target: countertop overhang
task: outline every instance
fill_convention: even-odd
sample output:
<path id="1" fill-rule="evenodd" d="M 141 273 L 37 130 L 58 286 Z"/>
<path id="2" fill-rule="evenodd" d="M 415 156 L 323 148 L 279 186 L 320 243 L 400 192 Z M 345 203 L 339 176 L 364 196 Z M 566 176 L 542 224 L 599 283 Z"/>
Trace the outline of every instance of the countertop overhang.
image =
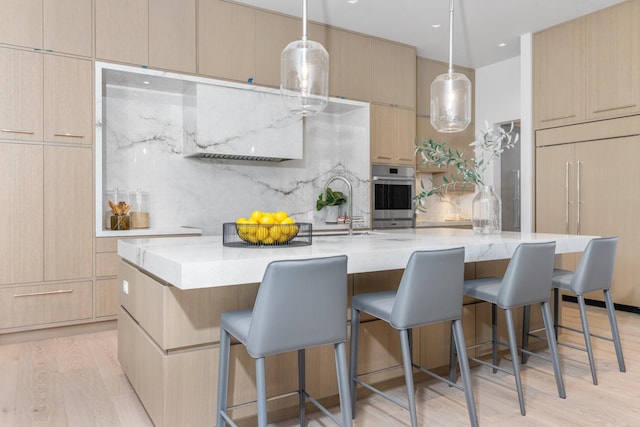
<path id="1" fill-rule="evenodd" d="M 375 232 L 353 236 L 314 236 L 311 245 L 305 246 L 271 248 L 259 247 L 236 248 L 223 246 L 221 236 L 181 237 L 118 240 L 118 253 L 123 259 L 154 276 L 182 290 L 244 284 L 260 282 L 268 264 L 274 260 L 299 259 L 348 255 L 348 274 L 399 269 L 404 268 L 411 254 L 417 250 L 428 250 L 458 247 L 465 247 L 465 262 L 472 262 L 509 259 L 520 243 L 556 241 L 556 253 L 582 252 L 593 236 L 584 236 L 557 234 L 504 232 L 497 235 L 474 235 L 473 230 L 445 228 L 426 228 Z"/>

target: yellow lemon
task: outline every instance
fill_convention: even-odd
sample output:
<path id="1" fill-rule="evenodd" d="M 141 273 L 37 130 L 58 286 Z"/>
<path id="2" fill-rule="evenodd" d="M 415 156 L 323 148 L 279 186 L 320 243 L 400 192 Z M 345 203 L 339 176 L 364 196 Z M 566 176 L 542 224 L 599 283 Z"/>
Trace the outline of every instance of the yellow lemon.
<path id="1" fill-rule="evenodd" d="M 266 238 L 261 242 L 266 245 L 270 245 L 274 243 L 274 239 L 270 238 L 272 237 L 268 237 Z"/>
<path id="2" fill-rule="evenodd" d="M 259 221 L 262 215 L 262 212 L 257 210 L 256 210 L 252 212 L 249 219 L 257 222 Z"/>
<path id="3" fill-rule="evenodd" d="M 284 243 L 289 241 L 290 239 L 290 237 L 286 234 L 281 234 L 279 238 L 276 240 L 280 243 Z"/>
<path id="4" fill-rule="evenodd" d="M 279 212 L 274 213 L 274 217 L 277 223 L 281 223 L 284 219 L 288 217 L 288 215 L 286 212 L 282 211 L 277 211 Z"/>
<path id="5" fill-rule="evenodd" d="M 299 227 L 296 225 L 291 225 L 291 232 L 289 234 L 290 237 L 292 238 L 296 236 L 299 230 Z"/>
<path id="6" fill-rule="evenodd" d="M 248 220 L 246 225 L 245 226 L 247 235 L 248 234 L 250 234 L 255 235 L 257 228 L 258 222 L 250 219 L 251 220 Z"/>
<path id="7" fill-rule="evenodd" d="M 247 241 L 251 243 L 258 243 L 258 240 L 255 234 L 249 234 L 245 235 L 245 241 Z"/>
<path id="8" fill-rule="evenodd" d="M 276 241 L 279 241 L 280 236 L 282 235 L 281 228 L 281 227 L 277 225 L 273 225 L 275 226 L 270 227 L 269 232 L 271 238 Z"/>
<path id="9" fill-rule="evenodd" d="M 267 225 L 275 224 L 277 222 L 276 221 L 274 217 L 271 213 L 262 213 L 264 214 L 260 217 L 259 222 L 260 224 Z"/>
<path id="10" fill-rule="evenodd" d="M 259 228 L 258 226 L 256 231 L 255 236 L 258 241 L 262 242 L 267 238 L 269 237 L 269 228 L 261 226 Z"/>
<path id="11" fill-rule="evenodd" d="M 281 223 L 280 228 L 282 233 L 289 235 L 291 235 L 292 230 L 292 226 L 295 222 L 292 218 L 288 217 L 287 216 Z"/>
<path id="12" fill-rule="evenodd" d="M 245 224 L 248 222 L 246 218 L 242 217 L 236 220 L 236 227 L 238 234 L 242 236 L 241 234 L 246 234 L 248 230 L 248 228 Z"/>

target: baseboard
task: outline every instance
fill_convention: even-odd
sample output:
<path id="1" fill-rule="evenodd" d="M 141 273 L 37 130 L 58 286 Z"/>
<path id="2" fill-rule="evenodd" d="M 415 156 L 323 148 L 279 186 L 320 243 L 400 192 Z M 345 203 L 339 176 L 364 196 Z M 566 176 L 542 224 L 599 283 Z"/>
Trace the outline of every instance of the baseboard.
<path id="1" fill-rule="evenodd" d="M 640 307 L 631 306 L 622 304 L 614 303 L 614 308 L 617 310 L 628 312 L 636 314 L 640 314 Z M 589 299 L 585 299 L 585 303 L 588 305 L 600 307 L 605 308 L 605 304 L 604 301 Z M 577 303 L 577 297 L 570 295 L 562 295 L 562 301 Z"/>
<path id="2" fill-rule="evenodd" d="M 14 344 L 31 341 L 56 338 L 81 334 L 102 332 L 108 330 L 112 330 L 117 328 L 117 321 L 113 318 L 112 320 L 87 323 L 57 327 L 37 329 L 11 333 L 4 334 L 0 334 L 0 345 L 9 344 Z"/>

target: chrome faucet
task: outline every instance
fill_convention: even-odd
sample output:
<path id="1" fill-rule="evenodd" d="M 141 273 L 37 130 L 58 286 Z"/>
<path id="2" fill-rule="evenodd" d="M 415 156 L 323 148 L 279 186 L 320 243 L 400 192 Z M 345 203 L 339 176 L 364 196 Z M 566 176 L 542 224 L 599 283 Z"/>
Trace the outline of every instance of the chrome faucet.
<path id="1" fill-rule="evenodd" d="M 333 181 L 338 180 L 343 181 L 347 185 L 348 189 L 348 197 L 349 211 L 348 215 L 349 221 L 349 236 L 352 236 L 353 232 L 353 199 L 352 186 L 350 182 L 346 178 L 342 176 L 334 176 L 328 180 L 325 186 L 324 192 L 326 193 L 326 191 L 329 186 Z"/>

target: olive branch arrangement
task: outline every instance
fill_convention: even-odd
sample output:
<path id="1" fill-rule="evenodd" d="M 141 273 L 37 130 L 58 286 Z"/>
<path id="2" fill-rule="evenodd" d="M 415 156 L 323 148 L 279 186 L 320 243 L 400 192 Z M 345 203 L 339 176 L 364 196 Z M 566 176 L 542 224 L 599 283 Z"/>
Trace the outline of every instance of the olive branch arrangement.
<path id="1" fill-rule="evenodd" d="M 466 186 L 484 185 L 484 173 L 493 160 L 499 157 L 507 149 L 513 148 L 519 139 L 519 135 L 513 131 L 514 123 L 512 122 L 508 132 L 501 127 L 491 127 L 485 121 L 485 129 L 481 133 L 480 138 L 470 144 L 479 154 L 479 158 L 466 159 L 459 150 L 448 147 L 446 142 L 437 142 L 430 138 L 426 138 L 416 144 L 415 155 L 419 155 L 424 162 L 432 163 L 439 168 L 447 168 L 454 166 L 455 172 L 442 175 L 442 184 L 435 185 L 427 191 L 422 180 L 420 184 L 421 190 L 415 198 L 418 206 L 423 206 L 426 198 L 436 194 L 442 197 L 452 185 L 463 184 L 462 192 L 466 191 Z"/>

